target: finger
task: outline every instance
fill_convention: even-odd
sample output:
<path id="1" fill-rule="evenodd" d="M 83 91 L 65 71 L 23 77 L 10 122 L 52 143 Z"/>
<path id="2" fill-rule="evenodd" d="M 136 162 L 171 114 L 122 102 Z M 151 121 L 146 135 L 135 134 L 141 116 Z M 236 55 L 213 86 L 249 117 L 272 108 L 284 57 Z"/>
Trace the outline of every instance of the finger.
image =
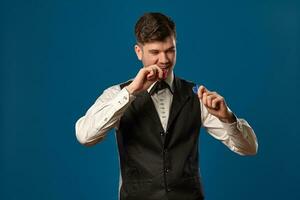
<path id="1" fill-rule="evenodd" d="M 156 65 L 155 66 L 157 71 L 157 75 L 159 79 L 163 79 L 164 75 L 164 74 L 163 70 Z"/>
<path id="2" fill-rule="evenodd" d="M 206 100 L 207 98 L 206 102 L 208 107 L 211 108 L 212 108 L 212 101 L 218 97 L 217 95 L 213 94 L 211 94 L 207 93 L 207 95 Z"/>
<path id="3" fill-rule="evenodd" d="M 220 107 L 222 104 L 226 106 L 226 104 L 224 98 L 225 97 L 219 96 L 218 97 L 216 100 L 216 104 L 215 102 L 216 106 L 214 107 L 219 108 L 220 108 Z"/>
<path id="4" fill-rule="evenodd" d="M 148 70 L 149 76 L 150 77 L 146 76 L 149 78 L 153 78 L 151 79 L 156 78 L 157 78 L 157 68 L 153 65 L 146 67 L 147 72 Z"/>
<path id="5" fill-rule="evenodd" d="M 217 95 L 217 96 L 219 95 L 215 92 L 208 91 L 204 92 L 207 93 L 207 96 L 213 95 Z"/>
<path id="6" fill-rule="evenodd" d="M 157 74 L 157 70 L 159 70 L 155 67 L 153 67 L 151 68 L 155 75 Z"/>
<path id="7" fill-rule="evenodd" d="M 203 93 L 202 96 L 202 101 L 205 106 L 207 106 L 207 93 Z"/>
<path id="8" fill-rule="evenodd" d="M 216 110 L 219 109 L 220 105 L 221 100 L 222 102 L 222 97 L 220 96 L 218 96 L 212 100 L 211 107 Z"/>
<path id="9" fill-rule="evenodd" d="M 147 69 L 147 71 L 146 69 L 147 79 L 152 78 L 154 77 L 155 73 L 155 71 L 154 70 L 150 68 L 151 69 Z"/>
<path id="10" fill-rule="evenodd" d="M 202 98 L 203 97 L 203 93 L 209 91 L 202 85 L 201 85 L 198 90 L 198 94 L 199 98 Z"/>
<path id="11" fill-rule="evenodd" d="M 206 91 L 202 93 L 202 97 L 205 93 L 207 97 L 212 95 L 217 96 L 221 96 L 219 94 L 213 91 L 214 92 L 208 91 L 206 88 Z M 200 98 L 199 94 L 198 95 Z"/>
<path id="12" fill-rule="evenodd" d="M 153 65 L 148 67 L 150 68 L 148 69 L 152 70 L 155 76 L 158 76 L 158 72 L 159 68 L 155 65 Z"/>
<path id="13" fill-rule="evenodd" d="M 156 79 L 154 74 L 150 75 L 151 74 L 147 75 L 147 80 L 150 81 L 151 81 Z"/>
<path id="14" fill-rule="evenodd" d="M 220 104 L 223 100 L 223 97 L 219 96 L 213 100 L 212 103 L 212 108 L 217 109 L 219 108 Z"/>

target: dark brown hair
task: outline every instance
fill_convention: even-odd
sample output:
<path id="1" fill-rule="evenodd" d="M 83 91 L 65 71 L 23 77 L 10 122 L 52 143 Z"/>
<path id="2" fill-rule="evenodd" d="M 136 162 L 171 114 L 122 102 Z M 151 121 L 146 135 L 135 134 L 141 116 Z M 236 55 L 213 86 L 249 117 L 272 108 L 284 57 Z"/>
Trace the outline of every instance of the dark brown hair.
<path id="1" fill-rule="evenodd" d="M 175 23 L 171 20 L 171 18 L 161 13 L 146 13 L 141 17 L 140 17 L 135 26 L 135 34 L 137 42 L 143 44 L 148 42 L 159 41 L 164 41 L 167 37 L 172 36 L 176 37 Z"/>

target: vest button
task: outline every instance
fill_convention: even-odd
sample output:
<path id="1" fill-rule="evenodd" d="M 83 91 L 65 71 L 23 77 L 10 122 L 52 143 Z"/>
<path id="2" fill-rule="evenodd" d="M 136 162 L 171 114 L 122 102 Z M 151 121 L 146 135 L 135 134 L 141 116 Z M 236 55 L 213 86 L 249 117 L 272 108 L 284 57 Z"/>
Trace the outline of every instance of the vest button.
<path id="1" fill-rule="evenodd" d="M 169 171 L 170 170 L 166 168 L 165 171 L 165 173 L 168 173 Z"/>
<path id="2" fill-rule="evenodd" d="M 165 133 L 162 131 L 160 133 L 161 136 L 164 136 Z"/>
<path id="3" fill-rule="evenodd" d="M 169 192 L 171 191 L 171 188 L 168 188 L 166 189 L 168 193 Z"/>

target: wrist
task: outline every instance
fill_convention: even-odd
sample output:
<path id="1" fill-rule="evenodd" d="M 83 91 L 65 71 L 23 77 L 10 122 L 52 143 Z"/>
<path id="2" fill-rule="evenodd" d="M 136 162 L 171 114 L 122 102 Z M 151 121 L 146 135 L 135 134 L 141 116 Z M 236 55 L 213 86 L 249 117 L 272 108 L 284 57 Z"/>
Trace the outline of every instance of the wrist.
<path id="1" fill-rule="evenodd" d="M 127 91 L 128 91 L 130 95 L 135 95 L 136 93 L 136 89 L 135 89 L 130 85 L 129 85 L 125 87 Z"/>
<path id="2" fill-rule="evenodd" d="M 220 120 L 221 121 L 225 123 L 233 123 L 237 121 L 236 117 L 235 116 L 232 112 L 229 112 L 227 116 L 223 118 L 219 118 Z"/>

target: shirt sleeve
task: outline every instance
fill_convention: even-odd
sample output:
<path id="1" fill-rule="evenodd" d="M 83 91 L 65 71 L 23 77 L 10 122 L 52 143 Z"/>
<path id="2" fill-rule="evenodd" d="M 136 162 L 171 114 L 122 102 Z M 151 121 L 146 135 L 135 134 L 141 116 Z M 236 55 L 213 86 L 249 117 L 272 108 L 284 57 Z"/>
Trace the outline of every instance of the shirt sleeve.
<path id="1" fill-rule="evenodd" d="M 126 109 L 135 98 L 133 95 L 130 95 L 126 88 L 121 89 L 119 85 L 115 85 L 105 90 L 92 106 L 88 110 L 85 115 L 78 119 L 75 126 L 76 136 L 78 141 L 82 144 L 89 146 L 94 144 L 104 139 L 108 131 L 109 131 L 113 128 L 117 128 L 120 119 L 126 110 Z"/>
<path id="2" fill-rule="evenodd" d="M 257 153 L 258 145 L 256 136 L 253 130 L 246 120 L 240 119 L 236 117 L 237 121 L 233 123 L 225 123 L 221 121 L 216 117 L 208 112 L 207 108 L 203 104 L 200 99 L 201 113 L 201 119 L 203 127 L 206 128 L 207 132 L 215 138 L 219 140 L 234 152 L 235 152 L 241 155 L 254 155 Z"/>

